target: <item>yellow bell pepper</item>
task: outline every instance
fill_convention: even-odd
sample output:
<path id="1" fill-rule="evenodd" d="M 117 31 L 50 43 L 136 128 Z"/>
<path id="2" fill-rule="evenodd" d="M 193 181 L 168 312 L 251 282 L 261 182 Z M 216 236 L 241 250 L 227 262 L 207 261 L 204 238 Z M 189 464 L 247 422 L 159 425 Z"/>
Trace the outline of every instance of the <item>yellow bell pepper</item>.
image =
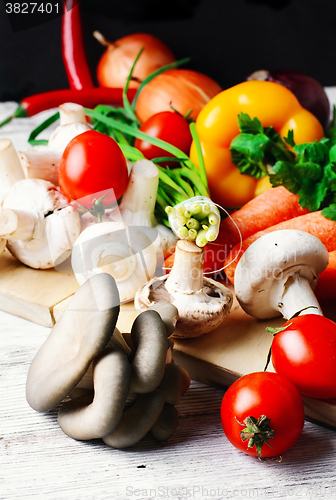
<path id="1" fill-rule="evenodd" d="M 242 112 L 247 114 L 252 118 L 257 117 L 264 127 L 273 126 L 282 137 L 287 136 L 289 130 L 293 130 L 295 143 L 300 144 L 321 139 L 324 135 L 322 126 L 312 113 L 302 107 L 293 93 L 285 87 L 277 83 L 265 81 L 247 81 L 221 92 L 206 104 L 198 116 L 196 122 L 196 128 L 201 145 L 212 200 L 222 206 L 229 207 L 236 207 L 241 206 L 254 197 L 257 193 L 270 186 L 263 179 L 259 181 L 252 176 L 240 174 L 238 168 L 231 162 L 231 154 L 229 149 L 231 141 L 240 133 L 238 125 L 238 115 Z M 193 141 L 190 152 L 190 158 L 198 166 L 198 161 L 195 143 Z"/>

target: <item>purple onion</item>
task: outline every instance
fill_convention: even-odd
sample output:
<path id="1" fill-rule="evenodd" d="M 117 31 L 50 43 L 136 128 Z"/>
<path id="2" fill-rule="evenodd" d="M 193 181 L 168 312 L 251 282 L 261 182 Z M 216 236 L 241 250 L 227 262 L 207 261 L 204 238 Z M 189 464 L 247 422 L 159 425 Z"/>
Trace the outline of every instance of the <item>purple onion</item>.
<path id="1" fill-rule="evenodd" d="M 251 74 L 246 80 L 258 80 L 276 82 L 288 88 L 295 95 L 302 106 L 303 107 L 311 112 L 320 122 L 325 130 L 330 122 L 330 105 L 329 100 L 322 86 L 313 78 L 303 73 L 292 70 L 276 70 L 272 71 L 264 70 L 260 70 Z"/>

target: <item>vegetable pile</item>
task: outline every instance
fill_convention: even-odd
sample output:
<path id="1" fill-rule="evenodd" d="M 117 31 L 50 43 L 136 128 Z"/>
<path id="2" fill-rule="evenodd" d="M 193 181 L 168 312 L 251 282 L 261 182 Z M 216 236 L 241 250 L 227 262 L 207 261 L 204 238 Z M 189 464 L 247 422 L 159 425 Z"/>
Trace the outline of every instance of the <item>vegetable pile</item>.
<path id="1" fill-rule="evenodd" d="M 190 59 L 177 60 L 164 43 L 148 34 L 133 34 L 109 44 L 101 34 L 94 35 L 106 48 L 96 71 L 100 88 L 94 88 L 84 52 L 78 5 L 69 0 L 65 4 L 62 28 L 63 54 L 70 88 L 24 99 L 13 117 L 32 114 L 58 105 L 60 110 L 34 130 L 29 137 L 30 149 L 17 155 L 10 140 L 0 140 L 0 254 L 6 246 L 22 263 L 37 269 L 58 268 L 71 254 L 71 265 L 80 288 L 32 363 L 27 380 L 27 401 L 38 411 L 49 411 L 70 395 L 58 414 L 61 429 L 76 440 L 102 438 L 107 445 L 118 448 L 130 447 L 150 431 L 157 440 L 167 440 L 177 425 L 176 403 L 189 386 L 189 375 L 171 361 L 172 337 L 189 338 L 207 334 L 222 324 L 233 304 L 233 294 L 223 283 L 203 276 L 224 271 L 244 312 L 258 319 L 266 319 L 282 315 L 287 322 L 274 335 L 270 353 L 276 373 L 256 373 L 242 377 L 229 388 L 223 399 L 221 415 L 224 432 L 235 447 L 261 459 L 278 456 L 295 444 L 303 428 L 304 413 L 301 395 L 316 398 L 335 398 L 335 324 L 324 316 L 318 300 L 328 288 L 328 299 L 336 300 L 336 113 L 329 124 L 329 109 L 323 89 L 311 78 L 282 72 L 255 76 L 224 91 L 211 77 L 183 67 Z M 122 337 L 115 327 L 120 304 L 133 300 L 138 313 L 130 336 Z M 75 359 L 70 356 L 81 334 L 88 349 Z M 60 123 L 47 142 L 37 137 L 60 118 Z M 60 366 L 55 366 L 55 350 L 66 354 Z M 317 97 L 317 106 L 303 99 L 307 92 Z M 99 301 L 97 312 L 90 307 L 94 300 Z M 313 291 L 320 274 L 322 286 Z"/>

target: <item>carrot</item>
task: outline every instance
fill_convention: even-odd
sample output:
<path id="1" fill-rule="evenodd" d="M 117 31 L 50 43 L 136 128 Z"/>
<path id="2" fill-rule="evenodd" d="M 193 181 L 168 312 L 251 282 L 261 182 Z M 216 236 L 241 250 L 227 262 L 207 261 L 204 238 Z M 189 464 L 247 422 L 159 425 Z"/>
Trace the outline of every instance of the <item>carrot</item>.
<path id="1" fill-rule="evenodd" d="M 329 263 L 327 268 L 321 273 L 316 286 L 315 290 L 315 294 L 318 300 L 322 302 L 327 302 L 336 301 L 336 250 L 329 252 Z"/>
<path id="2" fill-rule="evenodd" d="M 260 231 L 243 240 L 242 247 L 238 244 L 232 249 L 225 263 L 226 266 L 225 273 L 231 283 L 234 283 L 234 275 L 236 267 L 242 255 L 251 244 L 259 238 L 264 235 L 274 231 L 286 229 L 293 229 L 305 231 L 319 238 L 326 247 L 329 253 L 336 250 L 336 222 L 326 218 L 321 215 L 321 211 L 318 211 L 299 216 L 272 226 L 262 231 Z"/>
<path id="3" fill-rule="evenodd" d="M 257 232 L 263 230 L 280 222 L 308 213 L 308 210 L 301 207 L 298 201 L 299 197 L 292 193 L 282 186 L 269 189 L 247 203 L 240 209 L 230 214 L 231 219 L 228 217 L 221 222 L 219 234 L 215 242 L 207 244 L 205 248 L 204 272 L 213 273 L 223 268 L 224 263 L 233 247 L 240 241 L 240 237 L 239 230 L 243 240 L 248 237 Z M 171 268 L 174 262 L 174 253 L 165 262 L 165 269 Z"/>
<path id="4" fill-rule="evenodd" d="M 279 187 L 271 188 L 251 200 L 240 209 L 232 213 L 230 218 L 224 219 L 221 223 L 220 233 L 218 242 L 231 248 L 239 242 L 240 238 L 236 225 L 238 226 L 243 240 L 258 232 L 283 221 L 308 213 L 308 209 L 304 209 L 298 202 L 299 196 L 292 193 L 282 186 L 277 186 Z"/>

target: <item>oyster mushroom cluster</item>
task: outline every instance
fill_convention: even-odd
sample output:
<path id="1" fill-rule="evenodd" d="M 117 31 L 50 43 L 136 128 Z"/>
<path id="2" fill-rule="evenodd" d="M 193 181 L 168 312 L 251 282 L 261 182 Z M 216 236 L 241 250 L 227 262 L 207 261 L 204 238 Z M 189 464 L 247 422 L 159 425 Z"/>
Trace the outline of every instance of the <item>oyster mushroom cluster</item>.
<path id="1" fill-rule="evenodd" d="M 172 340 L 168 337 L 173 333 L 177 319 L 177 309 L 171 304 L 158 304 L 153 308 L 142 313 L 135 319 L 127 343 L 116 327 L 120 306 L 119 294 L 114 278 L 106 273 L 100 273 L 89 278 L 76 292 L 65 311 L 34 358 L 29 369 L 26 386 L 26 398 L 30 406 L 37 411 L 46 412 L 62 404 L 58 414 L 59 425 L 66 434 L 76 440 L 102 439 L 110 447 L 121 449 L 133 446 L 149 432 L 159 441 L 167 441 L 177 426 L 178 413 L 175 407 L 190 385 L 190 378 L 183 368 L 171 362 Z"/>

